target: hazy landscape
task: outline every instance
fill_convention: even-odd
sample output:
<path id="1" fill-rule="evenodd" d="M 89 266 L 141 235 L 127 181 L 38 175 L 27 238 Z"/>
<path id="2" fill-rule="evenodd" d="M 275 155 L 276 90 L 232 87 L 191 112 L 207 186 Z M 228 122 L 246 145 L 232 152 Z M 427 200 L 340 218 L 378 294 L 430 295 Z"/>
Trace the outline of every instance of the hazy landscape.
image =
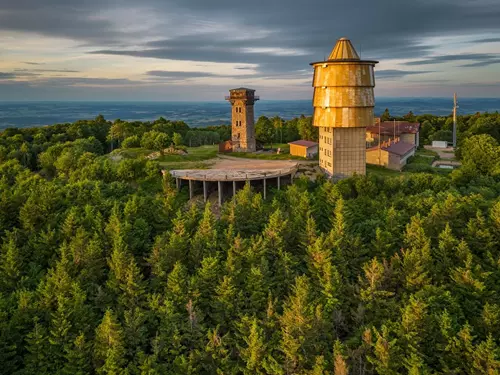
<path id="1" fill-rule="evenodd" d="M 128 121 L 148 121 L 163 117 L 172 120 L 184 121 L 194 127 L 227 124 L 231 124 L 231 119 L 227 104 L 223 100 L 223 92 L 218 101 L 208 102 L 144 102 L 140 101 L 122 102 L 17 102 L 0 102 L 0 129 L 8 127 L 25 127 L 72 122 L 82 119 L 91 119 L 101 114 L 108 120 L 122 119 Z M 381 115 L 386 107 L 396 116 L 402 116 L 411 111 L 416 114 L 431 114 L 443 116 L 451 114 L 453 103 L 452 98 L 393 98 L 377 97 L 375 111 L 376 115 Z M 303 115 L 310 116 L 312 112 L 311 100 L 271 100 L 271 98 L 262 98 L 255 110 L 256 117 L 263 115 L 270 117 L 279 116 L 285 119 L 290 119 Z M 478 112 L 494 112 L 500 108 L 500 98 L 462 98 L 460 102 L 460 114 L 472 114 Z"/>

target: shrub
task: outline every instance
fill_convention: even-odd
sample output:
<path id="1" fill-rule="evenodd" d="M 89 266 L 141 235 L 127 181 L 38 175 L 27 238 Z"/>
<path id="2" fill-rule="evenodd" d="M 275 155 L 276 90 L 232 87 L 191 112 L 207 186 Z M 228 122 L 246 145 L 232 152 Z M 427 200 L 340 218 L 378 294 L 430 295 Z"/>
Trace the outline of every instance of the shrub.
<path id="1" fill-rule="evenodd" d="M 140 140 L 138 136 L 136 135 L 132 136 L 131 136 L 124 139 L 122 143 L 122 148 L 133 148 L 140 147 Z"/>

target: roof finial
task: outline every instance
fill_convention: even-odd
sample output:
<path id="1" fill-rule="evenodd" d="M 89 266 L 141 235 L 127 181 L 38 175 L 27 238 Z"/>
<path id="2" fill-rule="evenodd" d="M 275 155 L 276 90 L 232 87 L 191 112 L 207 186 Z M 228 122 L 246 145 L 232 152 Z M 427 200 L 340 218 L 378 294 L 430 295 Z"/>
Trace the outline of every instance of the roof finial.
<path id="1" fill-rule="evenodd" d="M 359 60 L 360 58 L 352 44 L 350 40 L 344 37 L 338 40 L 331 53 L 328 60 L 347 60 L 345 59 L 354 60 Z"/>

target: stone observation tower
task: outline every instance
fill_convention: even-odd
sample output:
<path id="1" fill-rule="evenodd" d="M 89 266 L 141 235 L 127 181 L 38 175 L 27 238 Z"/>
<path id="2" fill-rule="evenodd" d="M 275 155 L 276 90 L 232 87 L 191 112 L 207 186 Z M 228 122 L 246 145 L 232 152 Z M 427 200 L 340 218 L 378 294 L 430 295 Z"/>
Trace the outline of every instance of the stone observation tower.
<path id="1" fill-rule="evenodd" d="M 337 42 L 328 59 L 324 61 L 311 63 L 314 69 L 313 85 L 314 89 L 313 102 L 314 111 L 313 116 L 313 125 L 319 127 L 319 157 L 320 167 L 330 176 L 336 178 L 348 177 L 354 174 L 366 175 L 366 127 L 373 125 L 374 91 L 375 81 L 373 68 L 379 61 L 361 60 L 350 41 L 345 38 L 341 38 Z"/>
<path id="2" fill-rule="evenodd" d="M 230 89 L 230 95 L 224 98 L 232 104 L 232 148 L 234 152 L 256 152 L 256 146 L 254 122 L 254 105 L 255 101 L 259 100 L 259 97 L 254 95 L 255 90 L 244 88 Z"/>

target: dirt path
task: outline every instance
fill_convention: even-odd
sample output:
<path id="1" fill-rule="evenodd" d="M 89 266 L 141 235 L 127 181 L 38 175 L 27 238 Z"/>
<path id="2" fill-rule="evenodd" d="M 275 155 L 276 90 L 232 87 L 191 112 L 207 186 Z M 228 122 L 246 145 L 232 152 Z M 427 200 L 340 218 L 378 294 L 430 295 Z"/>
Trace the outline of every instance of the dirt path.
<path id="1" fill-rule="evenodd" d="M 211 166 L 212 169 L 278 169 L 294 167 L 298 164 L 318 164 L 318 161 L 296 160 L 268 160 L 245 158 L 226 156 L 228 155 L 221 155 L 214 159 L 209 160 L 214 162 Z"/>

